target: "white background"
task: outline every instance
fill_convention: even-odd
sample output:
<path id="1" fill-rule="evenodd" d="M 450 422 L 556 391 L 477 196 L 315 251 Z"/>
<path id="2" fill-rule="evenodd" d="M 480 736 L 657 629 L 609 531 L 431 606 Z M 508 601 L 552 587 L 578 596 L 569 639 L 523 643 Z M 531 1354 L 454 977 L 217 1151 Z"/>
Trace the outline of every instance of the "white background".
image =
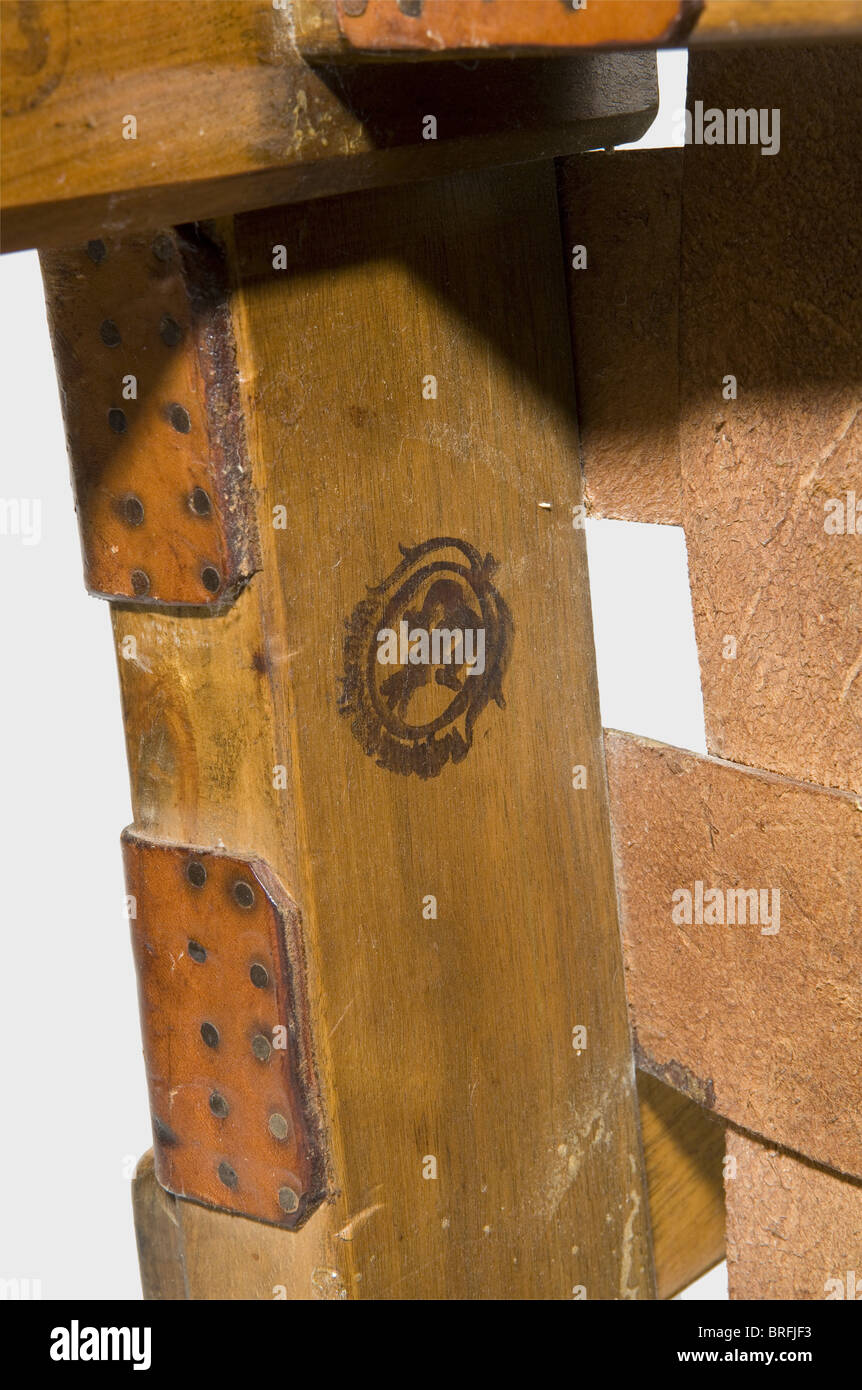
<path id="1" fill-rule="evenodd" d="M 3 450 L 0 496 L 41 499 L 42 533 L 39 544 L 27 545 L 21 536 L 0 535 L 0 615 L 3 668 L 0 726 L 3 730 L 0 832 L 4 914 L 0 964 L 0 1038 L 2 1062 L 2 1161 L 0 1165 L 0 1278 L 37 1281 L 43 1298 L 141 1298 L 130 1205 L 130 1180 L 137 1157 L 152 1144 L 118 838 L 131 817 L 116 665 L 107 603 L 86 597 L 37 255 L 29 251 L 0 259 L 0 396 Z M 675 528 L 590 521 L 588 543 L 603 723 L 703 752 L 705 743 L 683 532 Z M 673 112 L 684 105 L 685 54 L 659 54 L 663 111 L 642 145 L 670 145 Z M 685 1292 L 687 1297 L 727 1297 L 723 1265 Z"/>

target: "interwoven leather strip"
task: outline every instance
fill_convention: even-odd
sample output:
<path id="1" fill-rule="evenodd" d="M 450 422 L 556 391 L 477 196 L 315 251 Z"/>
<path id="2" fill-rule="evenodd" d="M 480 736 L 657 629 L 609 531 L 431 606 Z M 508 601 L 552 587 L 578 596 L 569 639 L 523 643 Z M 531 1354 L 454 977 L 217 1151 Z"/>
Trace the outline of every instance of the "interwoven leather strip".
<path id="1" fill-rule="evenodd" d="M 610 731 L 605 738 L 629 1002 L 639 1065 L 745 1129 L 848 1175 L 862 1177 L 862 1125 L 859 1114 L 859 1057 L 862 1040 L 862 957 L 859 886 L 862 881 L 862 819 L 857 798 Z"/>
<path id="2" fill-rule="evenodd" d="M 127 829 L 123 844 L 153 1124 L 157 1177 L 163 1186 L 180 1196 L 286 1227 L 300 1226 L 326 1195 L 317 1085 L 304 1004 L 304 969 L 298 909 L 264 863 L 210 851 L 150 841 Z"/>
<path id="3" fill-rule="evenodd" d="M 223 255 L 218 243 L 196 226 L 117 241 L 105 238 L 68 251 L 42 253 L 42 265 L 81 534 L 86 584 L 92 594 L 150 604 L 209 606 L 231 600 L 257 567 L 256 537 Z"/>
<path id="4" fill-rule="evenodd" d="M 733 1299 L 812 1300 L 861 1300 L 862 1294 L 862 1181 L 844 1176 L 783 1150 L 773 1143 L 727 1128 L 726 1194 L 728 1276 Z"/>

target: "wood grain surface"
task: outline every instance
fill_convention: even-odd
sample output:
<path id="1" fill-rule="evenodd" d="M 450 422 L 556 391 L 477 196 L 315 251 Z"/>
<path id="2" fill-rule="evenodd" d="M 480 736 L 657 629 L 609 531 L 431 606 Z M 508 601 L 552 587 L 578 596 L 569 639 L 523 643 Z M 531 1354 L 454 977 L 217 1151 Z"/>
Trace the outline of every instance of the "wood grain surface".
<path id="1" fill-rule="evenodd" d="M 785 43 L 803 40 L 836 41 L 844 36 L 858 38 L 862 30 L 862 3 L 858 0 L 704 0 L 702 11 L 689 40 L 694 45 Z"/>
<path id="2" fill-rule="evenodd" d="M 285 1233 L 296 1269 L 330 1269 L 334 1289 L 352 1298 L 647 1297 L 653 1294 L 634 1082 L 623 988 L 583 541 L 571 518 L 581 496 L 554 176 L 549 165 L 238 218 L 236 331 L 262 537 L 263 567 L 229 614 L 208 620 L 115 612 L 116 631 L 138 634 L 138 664 L 121 663 L 136 817 L 161 834 L 263 854 L 300 905 L 307 934 L 309 992 L 338 1196 L 297 1234 Z M 494 559 L 493 586 L 510 611 L 514 634 L 500 694 L 479 711 L 467 752 L 431 776 L 394 773 L 367 754 L 340 707 L 347 621 L 413 545 L 455 537 Z M 286 247 L 287 270 L 273 270 L 273 246 Z M 574 766 L 586 768 L 587 788 L 573 787 Z M 286 789 L 273 790 L 273 768 L 286 772 Z M 422 396 L 429 375 L 437 379 L 437 398 Z M 436 898 L 437 918 L 422 916 L 429 894 Z M 586 1046 L 574 1047 L 577 1026 L 587 1027 Z M 284 506 L 286 527 L 271 524 Z"/>
<path id="3" fill-rule="evenodd" d="M 140 1160 L 132 1190 L 143 1294 L 146 1299 L 338 1299 L 346 1293 L 329 1264 L 315 1264 L 312 1248 L 284 1241 L 280 1231 L 256 1221 L 199 1206 L 164 1191 L 156 1181 L 151 1151 Z M 646 1171 L 657 1297 L 670 1298 L 713 1266 L 724 1256 L 725 1214 L 722 1168 L 725 1149 L 723 1122 L 684 1096 L 644 1073 L 637 1074 L 637 1085 Z M 350 1228 L 332 1237 L 332 1249 L 353 1236 Z"/>
<path id="4" fill-rule="evenodd" d="M 725 1205 L 722 1175 L 725 1150 L 725 1127 L 720 1118 L 648 1074 L 639 1071 L 637 1081 L 648 1190 L 649 1207 L 658 1298 L 671 1298 L 718 1263 L 725 1254 Z"/>
<path id="5" fill-rule="evenodd" d="M 139 1159 L 132 1183 L 132 1201 L 142 1292 L 145 1300 L 168 1301 L 184 1300 L 190 1296 L 185 1276 L 179 1217 L 176 1212 L 177 1200 L 161 1186 L 156 1179 L 153 1151 L 149 1150 Z"/>
<path id="6" fill-rule="evenodd" d="M 69 245 L 92 237 L 125 234 L 364 187 L 430 178 L 450 171 L 530 160 L 637 139 L 658 108 L 653 54 L 586 54 L 579 57 L 444 65 L 329 69 L 308 63 L 298 50 L 292 8 L 274 8 L 270 0 L 154 0 L 147 4 L 120 0 L 2 0 L 3 159 L 2 192 L 4 249 Z M 436 139 L 423 137 L 426 114 L 437 115 Z"/>

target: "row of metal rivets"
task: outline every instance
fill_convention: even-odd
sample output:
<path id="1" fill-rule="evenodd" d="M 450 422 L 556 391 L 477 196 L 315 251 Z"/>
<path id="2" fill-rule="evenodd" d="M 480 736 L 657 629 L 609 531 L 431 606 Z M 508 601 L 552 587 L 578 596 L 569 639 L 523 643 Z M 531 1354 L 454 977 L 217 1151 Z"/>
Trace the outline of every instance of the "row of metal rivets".
<path id="1" fill-rule="evenodd" d="M 160 320 L 159 329 L 159 335 L 164 344 L 169 347 L 177 346 L 182 340 L 183 330 L 177 321 L 169 314 L 164 314 Z M 110 319 L 106 319 L 100 324 L 99 335 L 101 340 L 104 345 L 110 348 L 119 347 L 122 342 L 122 336 L 116 323 Z M 188 432 L 187 428 L 181 432 Z"/>
<path id="2" fill-rule="evenodd" d="M 191 430 L 191 419 L 187 410 L 181 405 L 175 402 L 169 405 L 167 409 L 167 419 L 176 432 L 183 434 L 189 434 Z M 108 425 L 113 432 L 120 435 L 126 432 L 128 422 L 125 412 L 119 408 L 110 408 L 107 415 Z"/>
<path id="3" fill-rule="evenodd" d="M 268 1062 L 272 1052 L 272 1047 L 268 1039 L 262 1034 L 258 1033 L 251 1039 L 251 1050 L 256 1059 L 262 1062 Z M 201 1037 L 206 1046 L 213 1050 L 217 1049 L 220 1043 L 220 1035 L 216 1026 L 209 1021 L 204 1021 L 200 1028 Z"/>
<path id="4" fill-rule="evenodd" d="M 137 526 L 143 523 L 145 513 L 142 501 L 136 494 L 129 494 L 123 499 L 122 508 L 124 520 L 131 526 Z M 189 496 L 188 503 L 190 509 L 196 516 L 207 517 L 211 511 L 211 504 L 209 496 L 203 488 L 195 487 Z"/>
<path id="5" fill-rule="evenodd" d="M 286 1141 L 291 1129 L 290 1121 L 280 1112 L 271 1112 L 267 1124 L 272 1137 L 279 1141 Z M 209 1099 L 209 1106 L 212 1114 L 219 1119 L 226 1119 L 230 1112 L 230 1106 L 225 1097 L 219 1092 L 213 1090 Z"/>
<path id="6" fill-rule="evenodd" d="M 131 571 L 130 578 L 133 592 L 136 597 L 143 597 L 149 592 L 151 580 L 148 574 L 139 568 Z M 208 592 L 217 593 L 221 585 L 221 578 L 217 569 L 212 566 L 205 566 L 200 573 L 201 582 Z"/>
<path id="7" fill-rule="evenodd" d="M 268 1118 L 268 1128 L 274 1139 L 284 1141 L 292 1131 L 289 1120 L 278 1112 L 273 1112 Z M 255 897 L 252 887 L 245 880 L 239 879 L 233 884 L 233 895 L 240 908 L 249 909 L 254 905 Z M 202 888 L 207 880 L 206 866 L 199 860 L 191 860 L 186 867 L 186 876 L 193 887 Z M 278 1203 L 288 1215 L 298 1210 L 299 1197 L 291 1186 L 284 1186 L 278 1190 Z M 251 1041 L 252 1054 L 264 1063 L 271 1058 L 272 1048 L 269 1040 L 262 1034 L 256 1034 Z M 209 1100 L 209 1107 L 215 1118 L 226 1119 L 230 1112 L 229 1103 L 219 1091 L 212 1091 Z M 220 1182 L 232 1191 L 238 1188 L 238 1177 L 233 1167 L 223 1160 L 217 1170 Z M 250 966 L 249 977 L 255 988 L 266 988 L 269 984 L 269 973 L 262 964 L 255 962 Z M 200 1034 L 205 1045 L 213 1049 L 219 1047 L 220 1037 L 217 1027 L 208 1020 L 201 1025 Z M 189 956 L 198 963 L 205 963 L 207 956 L 206 948 L 193 938 L 188 944 Z"/>
<path id="8" fill-rule="evenodd" d="M 134 494 L 129 494 L 122 503 L 122 514 L 127 524 L 134 527 L 142 525 L 146 516 L 142 500 Z M 178 322 L 169 314 L 164 314 L 160 320 L 159 334 L 166 346 L 175 347 L 182 341 L 183 330 Z M 188 434 L 191 430 L 191 419 L 188 411 L 181 404 L 174 402 L 167 408 L 167 418 L 177 433 Z M 202 487 L 195 487 L 189 497 L 189 507 L 194 514 L 200 517 L 210 516 L 212 510 L 210 497 Z M 100 325 L 99 336 L 105 347 L 114 348 L 121 344 L 122 336 L 116 322 L 106 318 Z M 203 587 L 210 593 L 217 594 L 222 582 L 218 569 L 210 563 L 201 568 L 200 577 Z M 130 573 L 132 590 L 136 597 L 143 597 L 149 592 L 151 585 L 150 577 L 144 570 L 137 568 Z M 109 409 L 107 417 L 109 428 L 118 435 L 124 434 L 129 426 L 125 410 L 114 407 Z M 173 254 L 173 245 L 168 235 L 160 234 L 152 243 L 153 254 L 162 262 L 170 260 Z M 108 257 L 107 249 L 103 240 L 91 240 L 87 245 L 87 255 L 94 264 L 98 265 Z"/>
<path id="9" fill-rule="evenodd" d="M 269 974 L 265 967 L 255 962 L 250 968 L 249 975 L 252 984 L 259 988 L 266 988 L 269 983 Z M 205 947 L 195 939 L 190 939 L 187 947 L 189 955 L 195 962 L 200 964 L 204 963 L 207 957 L 207 952 Z"/>
<path id="10" fill-rule="evenodd" d="M 245 909 L 249 909 L 255 904 L 255 895 L 252 887 L 245 879 L 238 879 L 234 882 L 232 891 L 235 900 L 239 906 Z M 199 860 L 191 859 L 186 867 L 186 876 L 189 882 L 196 888 L 203 888 L 207 881 L 207 871 L 205 865 Z"/>
<path id="11" fill-rule="evenodd" d="M 136 494 L 128 494 L 121 504 L 123 518 L 129 526 L 136 527 L 143 523 L 145 515 L 144 504 Z M 201 487 L 195 487 L 189 497 L 188 502 L 191 512 L 200 517 L 207 517 L 211 511 L 211 503 L 208 493 Z M 200 573 L 201 582 L 208 592 L 216 593 L 221 586 L 221 577 L 215 566 L 205 564 Z M 150 589 L 150 579 L 144 570 L 136 569 L 131 572 L 132 591 L 138 596 L 144 596 Z"/>
<path id="12" fill-rule="evenodd" d="M 299 1208 L 299 1197 L 292 1187 L 285 1185 L 278 1190 L 278 1198 L 279 1204 L 286 1213 L 291 1214 Z M 238 1175 L 232 1166 L 223 1160 L 217 1167 L 218 1177 L 224 1186 L 235 1191 L 239 1185 Z"/>

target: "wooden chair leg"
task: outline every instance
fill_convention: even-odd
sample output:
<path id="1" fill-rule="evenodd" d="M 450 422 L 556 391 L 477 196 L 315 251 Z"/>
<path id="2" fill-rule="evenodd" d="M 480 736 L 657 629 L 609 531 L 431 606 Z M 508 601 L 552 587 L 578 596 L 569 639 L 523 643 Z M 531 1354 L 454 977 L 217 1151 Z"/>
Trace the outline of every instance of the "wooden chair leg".
<path id="1" fill-rule="evenodd" d="M 845 112 L 860 105 L 853 54 L 826 49 L 770 55 L 694 53 L 689 92 L 743 113 L 753 83 L 772 115 L 784 110 L 782 164 L 754 150 L 688 148 L 641 163 L 580 161 L 563 173 L 565 235 L 603 248 L 571 295 L 584 433 L 577 433 L 554 171 L 548 163 L 261 211 L 80 246 L 43 258 L 91 590 L 112 600 L 136 823 L 125 841 L 156 1143 L 133 1188 L 144 1289 L 149 1298 L 427 1299 L 644 1298 L 667 1296 L 721 1253 L 720 1162 L 725 1170 L 733 1296 L 855 1297 L 860 1161 L 848 1105 L 824 1107 L 821 1096 L 851 1095 L 856 1078 L 833 1038 L 856 1033 L 853 915 L 854 797 L 859 794 L 857 562 L 845 541 L 856 526 L 852 228 L 832 236 L 856 163 Z M 683 524 L 687 534 L 711 759 L 600 730 L 583 533 L 582 451 L 594 510 Z M 785 894 L 781 943 L 717 934 L 679 943 L 662 914 L 682 880 L 769 881 Z M 628 986 L 640 1065 L 733 1123 L 721 1163 L 721 1127 L 642 1077 L 639 1120 L 612 855 L 606 755 L 609 763 Z M 812 1056 L 798 1063 L 794 1010 L 813 977 Z M 804 874 L 813 823 L 841 889 Z M 775 1040 L 777 1057 L 745 1051 L 751 1018 Z M 634 258 L 620 205 L 647 229 Z M 840 114 L 820 102 L 829 86 L 842 90 Z M 234 185 L 221 170 L 216 213 Z M 653 270 L 668 291 L 652 303 Z"/>
<path id="2" fill-rule="evenodd" d="M 724 1125 L 698 1105 L 643 1072 L 638 1077 L 639 1110 L 642 1129 L 657 1295 L 669 1299 L 724 1258 L 725 1214 L 723 1186 Z M 133 1205 L 144 1299 L 228 1299 L 240 1296 L 279 1300 L 288 1298 L 284 1257 L 291 1251 L 280 1230 L 224 1212 L 216 1212 L 174 1197 L 157 1182 L 151 1150 L 140 1160 L 133 1184 Z M 291 1297 L 344 1298 L 345 1291 L 337 1273 L 337 1246 L 334 1259 L 321 1249 L 318 1263 L 290 1275 Z"/>
<path id="3" fill-rule="evenodd" d="M 548 163 L 252 214 L 221 230 L 235 356 L 213 350 L 213 333 L 228 332 L 216 306 L 202 328 L 203 252 L 177 241 L 186 291 L 165 285 L 174 322 L 161 377 L 144 376 L 119 447 L 101 450 L 94 506 L 121 478 L 135 514 L 99 514 L 121 584 L 135 556 L 149 588 L 113 608 L 138 836 L 264 860 L 298 910 L 313 1061 L 322 1097 L 327 1198 L 297 1231 L 262 1226 L 176 1201 L 185 1282 L 191 1296 L 271 1297 L 430 1298 L 645 1298 L 654 1294 L 636 1095 L 622 974 L 590 617 L 555 179 Z M 226 450 L 213 402 L 221 402 L 253 476 L 256 542 L 226 550 L 222 561 L 163 554 L 159 524 L 174 467 L 194 481 L 196 437 Z M 174 1048 L 193 1048 L 225 1120 L 181 1118 L 178 1078 L 150 1076 L 172 1113 L 159 1113 L 155 1145 L 204 1155 L 243 1211 L 242 1153 L 259 1137 L 234 1126 L 224 1081 L 242 1027 L 225 1002 L 229 1022 L 208 1058 L 191 1026 Z M 400 633 L 437 625 L 484 634 L 474 670 L 438 659 L 434 680 L 420 660 L 388 670 L 378 659 L 382 629 Z M 232 602 L 171 608 L 160 575 L 192 594 L 208 566 Z M 200 941 L 175 959 L 208 960 L 206 979 L 232 999 L 224 953 Z M 153 951 L 165 926 L 141 889 L 138 928 Z M 215 544 L 213 533 L 185 523 L 189 548 Z M 223 523 L 228 506 L 218 492 L 210 512 Z M 123 325 L 122 292 L 114 312 L 95 315 Z"/>

